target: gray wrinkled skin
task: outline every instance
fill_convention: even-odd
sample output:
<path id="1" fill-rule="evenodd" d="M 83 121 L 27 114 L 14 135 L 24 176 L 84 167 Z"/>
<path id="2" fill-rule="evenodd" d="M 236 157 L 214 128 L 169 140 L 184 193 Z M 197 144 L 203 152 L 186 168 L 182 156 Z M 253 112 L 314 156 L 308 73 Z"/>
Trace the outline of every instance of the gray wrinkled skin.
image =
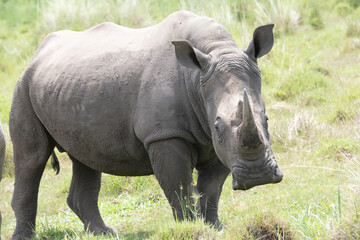
<path id="1" fill-rule="evenodd" d="M 272 25 L 261 26 L 255 30 L 253 39 L 245 52 L 239 49 L 228 32 L 215 20 L 184 11 L 172 14 L 159 24 L 144 29 L 131 29 L 110 23 L 101 24 L 83 32 L 63 31 L 52 33 L 45 39 L 19 80 L 15 89 L 10 116 L 10 131 L 14 147 L 15 187 L 12 204 L 18 222 L 12 239 L 23 239 L 32 235 L 36 214 L 38 187 L 46 162 L 55 147 L 69 155 L 73 162 L 73 176 L 67 201 L 70 207 L 82 221 L 85 229 L 96 234 L 116 232 L 104 224 L 97 206 L 102 172 L 123 176 L 140 176 L 154 174 L 159 182 L 173 210 L 174 217 L 179 220 L 197 216 L 187 208 L 184 217 L 179 199 L 189 199 L 193 193 L 201 193 L 200 203 L 197 209 L 207 222 L 221 229 L 223 225 L 218 221 L 218 203 L 224 181 L 231 171 L 233 178 L 233 188 L 245 190 L 257 185 L 282 181 L 282 174 L 271 151 L 264 102 L 261 96 L 261 79 L 256 60 L 271 50 L 273 43 Z M 197 184 L 193 183 L 192 172 L 195 167 L 199 173 Z"/>
<path id="2" fill-rule="evenodd" d="M 2 126 L 0 121 L 0 180 L 1 182 L 3 172 L 3 168 L 5 159 L 5 155 L 6 143 L 5 138 L 2 127 Z M 2 221 L 1 210 L 0 212 L 0 232 L 1 234 L 1 227 Z M 1 239 L 1 235 L 0 234 L 0 239 Z"/>

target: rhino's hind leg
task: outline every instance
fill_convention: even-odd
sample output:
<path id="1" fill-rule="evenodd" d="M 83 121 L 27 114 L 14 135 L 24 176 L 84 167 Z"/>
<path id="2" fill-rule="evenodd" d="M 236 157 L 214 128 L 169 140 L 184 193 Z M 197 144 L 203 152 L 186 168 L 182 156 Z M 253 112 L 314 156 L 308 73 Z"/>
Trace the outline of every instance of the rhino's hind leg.
<path id="1" fill-rule="evenodd" d="M 37 208 L 38 192 L 39 185 L 46 163 L 54 147 L 52 138 L 49 135 L 32 110 L 31 106 L 27 106 L 23 101 L 21 107 L 13 109 L 10 120 L 10 129 L 13 145 L 15 172 L 15 183 L 12 201 L 12 207 L 15 213 L 16 221 L 16 228 L 14 233 L 12 239 L 21 239 L 30 238 L 34 233 Z M 13 106 L 17 104 L 15 100 Z"/>
<path id="2" fill-rule="evenodd" d="M 14 233 L 12 239 L 21 239 L 30 238 L 34 234 L 37 205 L 38 191 L 40 180 L 46 164 L 46 161 L 50 155 L 50 153 L 43 152 L 42 154 L 33 153 L 32 155 L 22 155 L 15 151 L 14 153 L 15 171 L 15 184 L 12 202 L 12 207 L 15 213 L 16 219 L 16 228 Z M 30 166 L 24 167 L 24 162 L 30 162 L 37 163 Z"/>
<path id="3" fill-rule="evenodd" d="M 96 235 L 109 233 L 112 234 L 116 234 L 115 230 L 109 227 L 107 227 L 101 217 L 98 207 L 98 199 L 101 183 L 101 172 L 96 171 L 88 167 L 81 163 L 77 160 L 70 156 L 73 163 L 73 174 L 69 194 L 67 200 L 69 206 L 83 222 L 85 231 L 89 231 Z"/>
<path id="4" fill-rule="evenodd" d="M 194 203 L 194 193 L 197 193 L 192 180 L 193 163 L 197 161 L 197 152 L 192 145 L 180 139 L 173 138 L 168 140 L 152 143 L 149 147 L 149 153 L 153 170 L 155 175 L 167 198 L 172 208 L 175 219 L 180 221 L 186 219 L 194 219 L 200 212 L 199 205 Z"/>
<path id="5" fill-rule="evenodd" d="M 218 160 L 217 163 L 209 168 L 199 170 L 198 180 L 197 185 L 198 190 L 201 196 L 200 201 L 201 209 L 201 213 L 205 220 L 216 228 L 220 230 L 226 227 L 219 221 L 218 216 L 218 204 L 224 182 L 231 171 L 227 168 Z"/>

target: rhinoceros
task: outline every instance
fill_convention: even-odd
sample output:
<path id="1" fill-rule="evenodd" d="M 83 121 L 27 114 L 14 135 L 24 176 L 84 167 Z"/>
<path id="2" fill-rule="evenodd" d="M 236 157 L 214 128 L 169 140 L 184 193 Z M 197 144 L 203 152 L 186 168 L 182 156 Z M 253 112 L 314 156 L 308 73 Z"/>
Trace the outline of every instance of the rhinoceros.
<path id="1" fill-rule="evenodd" d="M 2 127 L 1 122 L 0 123 L 0 181 L 2 180 L 3 168 L 5 159 L 5 155 L 6 143 L 5 138 Z M 0 212 L 0 233 L 1 231 L 1 227 L 2 221 L 1 210 Z M 0 238 L 1 240 L 1 235 Z"/>
<path id="2" fill-rule="evenodd" d="M 48 159 L 53 155 L 53 165 L 59 171 L 58 161 L 54 153 L 54 148 L 67 153 L 73 163 L 73 173 L 67 203 L 84 224 L 84 229 L 95 234 L 116 233 L 113 229 L 105 225 L 98 210 L 98 199 L 102 172 L 122 176 L 141 176 L 154 174 L 172 207 L 174 217 L 179 220 L 196 218 L 197 213 L 181 204 L 184 199 L 193 199 L 193 194 L 199 194 L 200 199 L 196 209 L 205 221 L 219 228 L 223 227 L 218 218 L 218 204 L 223 184 L 228 175 L 232 174 L 232 189 L 237 190 L 246 190 L 258 185 L 281 182 L 283 175 L 272 152 L 264 101 L 261 95 L 261 77 L 257 59 L 268 53 L 273 45 L 273 24 L 257 27 L 246 50 L 239 49 L 228 31 L 215 20 L 185 11 L 180 11 L 172 14 L 157 25 L 139 29 L 131 29 L 111 23 L 104 23 L 81 32 L 61 31 L 49 34 L 39 48 L 18 81 L 14 91 L 9 123 L 14 152 L 15 174 L 15 187 L 12 202 L 17 221 L 13 239 L 21 239 L 32 236 L 35 223 L 39 183 Z M 195 168 L 198 173 L 197 185 L 193 183 L 192 174 Z"/>

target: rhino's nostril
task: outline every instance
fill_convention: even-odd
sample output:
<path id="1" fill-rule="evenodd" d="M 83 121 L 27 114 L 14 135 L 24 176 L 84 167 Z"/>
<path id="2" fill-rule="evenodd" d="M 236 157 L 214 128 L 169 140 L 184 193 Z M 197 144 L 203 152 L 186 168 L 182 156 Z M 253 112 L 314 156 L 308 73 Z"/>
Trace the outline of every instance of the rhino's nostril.
<path id="1" fill-rule="evenodd" d="M 276 167 L 274 173 L 273 178 L 273 182 L 276 183 L 280 182 L 281 181 L 283 177 L 283 173 L 279 167 Z"/>

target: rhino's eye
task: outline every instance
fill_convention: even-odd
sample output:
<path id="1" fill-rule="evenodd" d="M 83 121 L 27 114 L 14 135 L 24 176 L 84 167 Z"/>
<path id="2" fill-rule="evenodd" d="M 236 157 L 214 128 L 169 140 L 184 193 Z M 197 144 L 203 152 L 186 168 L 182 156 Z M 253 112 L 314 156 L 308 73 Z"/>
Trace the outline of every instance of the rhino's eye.
<path id="1" fill-rule="evenodd" d="M 214 125 L 216 139 L 221 142 L 222 142 L 223 136 L 223 127 L 224 127 L 222 122 L 220 118 L 221 117 L 218 117 L 215 122 Z"/>
<path id="2" fill-rule="evenodd" d="M 221 117 L 217 117 L 215 122 L 214 125 L 214 129 L 217 131 L 219 131 L 219 127 L 221 119 L 219 118 Z"/>
<path id="3" fill-rule="evenodd" d="M 267 130 L 268 126 L 268 120 L 269 120 L 266 114 L 265 116 L 265 126 Z"/>
<path id="4" fill-rule="evenodd" d="M 219 126 L 218 122 L 215 122 L 214 127 L 214 128 L 217 132 L 219 130 Z"/>

